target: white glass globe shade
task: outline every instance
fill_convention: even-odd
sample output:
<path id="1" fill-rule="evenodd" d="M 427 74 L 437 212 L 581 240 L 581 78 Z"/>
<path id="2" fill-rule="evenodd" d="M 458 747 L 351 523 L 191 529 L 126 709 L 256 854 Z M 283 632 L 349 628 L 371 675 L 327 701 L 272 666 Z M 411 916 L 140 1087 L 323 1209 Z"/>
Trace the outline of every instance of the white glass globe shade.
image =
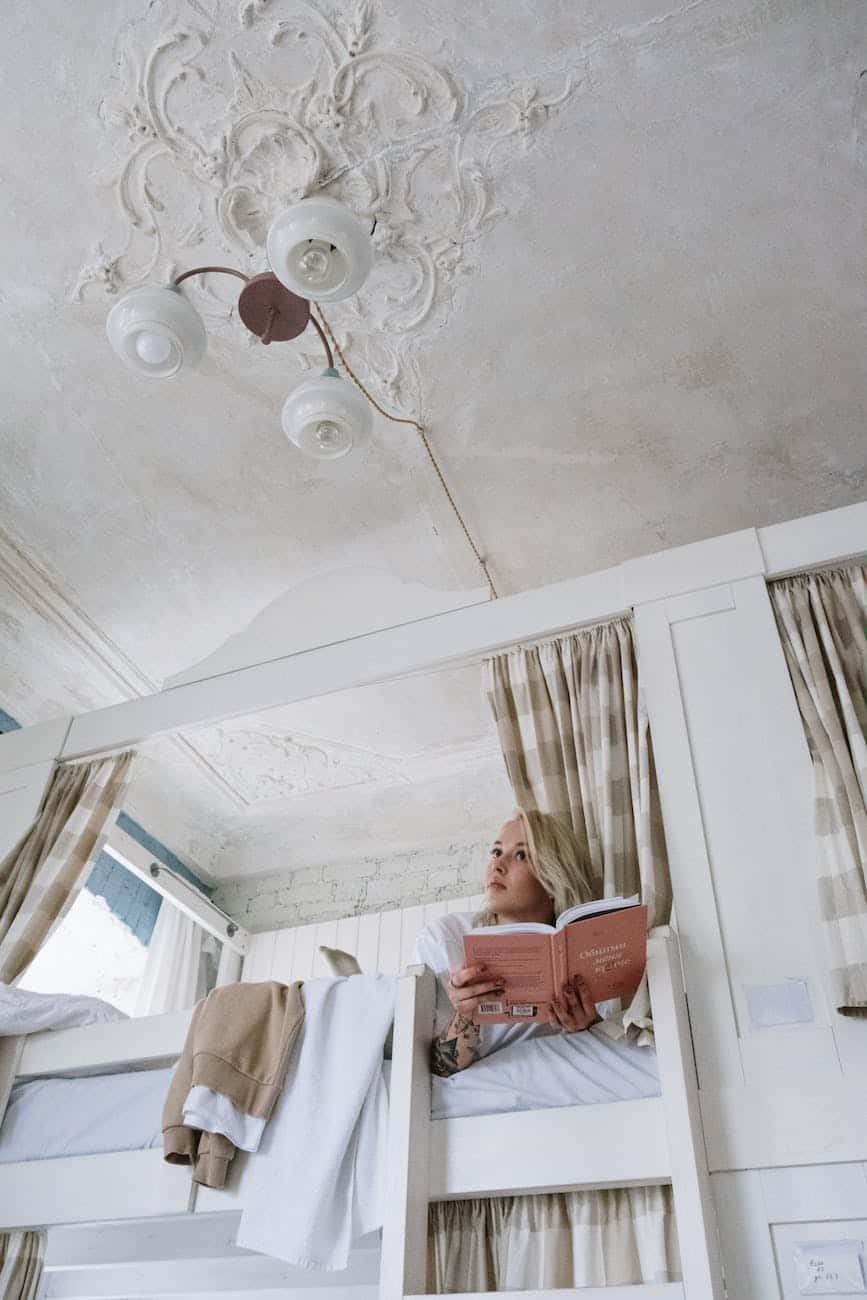
<path id="1" fill-rule="evenodd" d="M 267 256 L 273 272 L 290 291 L 301 297 L 321 302 L 339 301 L 356 292 L 369 274 L 373 255 L 371 236 L 367 225 L 339 202 L 327 197 L 316 197 L 303 200 L 285 211 L 272 222 L 267 238 Z"/>
<path id="2" fill-rule="evenodd" d="M 127 366 L 138 374 L 154 378 L 166 378 L 176 374 L 184 366 L 196 366 L 202 359 L 206 350 L 206 335 L 203 321 L 188 300 L 176 289 L 164 286 L 144 286 L 130 292 L 114 305 L 109 313 L 106 324 L 107 336 L 114 350 Z"/>
<path id="3" fill-rule="evenodd" d="M 364 442 L 369 435 L 371 426 L 371 408 L 358 391 L 334 371 L 327 370 L 321 375 L 304 381 L 289 394 L 282 411 L 282 427 L 290 441 L 307 455 L 319 459 L 339 459 Z"/>

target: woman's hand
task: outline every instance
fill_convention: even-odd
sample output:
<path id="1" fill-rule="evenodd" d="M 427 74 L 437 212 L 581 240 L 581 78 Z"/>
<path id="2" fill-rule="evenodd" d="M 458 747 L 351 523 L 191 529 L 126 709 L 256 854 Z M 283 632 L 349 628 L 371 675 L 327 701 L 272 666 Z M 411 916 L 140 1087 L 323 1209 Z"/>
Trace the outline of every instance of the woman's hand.
<path id="1" fill-rule="evenodd" d="M 451 1004 L 458 1016 L 466 1020 L 471 1020 L 481 1001 L 487 997 L 503 995 L 504 990 L 502 982 L 486 976 L 486 967 L 482 965 L 460 967 L 451 973 L 448 983 L 448 994 Z"/>
<path id="2" fill-rule="evenodd" d="M 590 998 L 586 985 L 580 977 L 576 977 L 571 988 L 568 984 L 564 987 L 562 1000 L 555 1000 L 552 1004 L 552 1011 L 561 1031 L 565 1033 L 586 1030 L 593 1024 L 599 1022 L 601 1018 L 598 1014 L 594 1003 Z"/>

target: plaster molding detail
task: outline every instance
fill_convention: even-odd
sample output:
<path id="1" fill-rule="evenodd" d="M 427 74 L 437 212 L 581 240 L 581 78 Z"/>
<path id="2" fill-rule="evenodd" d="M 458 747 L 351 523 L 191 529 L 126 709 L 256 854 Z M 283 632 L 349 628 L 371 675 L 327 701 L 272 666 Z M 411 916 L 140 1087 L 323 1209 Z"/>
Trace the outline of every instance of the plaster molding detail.
<path id="1" fill-rule="evenodd" d="M 210 764 L 236 792 L 246 808 L 372 782 L 393 784 L 407 781 L 397 761 L 368 751 L 272 729 L 266 722 L 246 720 L 209 729 L 197 735 L 198 747 Z"/>
<path id="2" fill-rule="evenodd" d="M 506 145 L 529 146 L 537 132 L 577 89 L 572 79 L 550 96 L 532 82 L 473 93 L 446 69 L 415 53 L 390 46 L 379 30 L 373 0 L 358 0 L 331 18 L 307 0 L 243 0 L 236 14 L 240 32 L 219 25 L 196 0 L 186 0 L 179 19 L 166 29 L 148 30 L 148 17 L 133 24 L 121 39 L 124 84 L 117 99 L 102 101 L 99 112 L 108 128 L 123 138 L 124 161 L 114 181 L 116 209 L 127 231 L 119 248 L 101 239 L 81 267 L 72 300 L 114 293 L 149 279 L 169 279 L 205 245 L 212 260 L 218 252 L 255 270 L 264 269 L 264 244 L 270 222 L 282 207 L 314 192 L 326 191 L 375 223 L 375 269 L 359 296 L 332 308 L 335 328 L 361 368 L 395 409 L 420 413 L 417 353 L 422 337 L 449 319 L 457 277 L 472 271 L 471 245 L 503 214 L 495 199 L 494 155 Z M 206 284 L 194 291 L 212 330 L 238 337 L 234 308 L 221 295 L 222 287 Z M 286 78 L 276 79 L 275 60 L 285 57 Z"/>

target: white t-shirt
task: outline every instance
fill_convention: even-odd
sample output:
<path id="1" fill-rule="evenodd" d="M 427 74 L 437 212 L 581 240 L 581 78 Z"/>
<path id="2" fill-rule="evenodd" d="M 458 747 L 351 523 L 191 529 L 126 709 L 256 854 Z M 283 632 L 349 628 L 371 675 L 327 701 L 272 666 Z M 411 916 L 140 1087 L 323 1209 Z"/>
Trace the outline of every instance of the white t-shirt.
<path id="1" fill-rule="evenodd" d="M 476 913 L 456 913 L 436 919 L 421 931 L 416 941 L 415 960 L 430 967 L 438 977 L 436 1008 L 436 1033 L 440 1032 L 448 1023 L 454 1013 L 448 995 L 448 980 L 451 971 L 465 965 L 463 936 L 477 924 Z M 479 1057 L 484 1057 L 501 1048 L 526 1039 L 560 1033 L 559 1029 L 543 1024 L 486 1025 L 480 1027 Z"/>

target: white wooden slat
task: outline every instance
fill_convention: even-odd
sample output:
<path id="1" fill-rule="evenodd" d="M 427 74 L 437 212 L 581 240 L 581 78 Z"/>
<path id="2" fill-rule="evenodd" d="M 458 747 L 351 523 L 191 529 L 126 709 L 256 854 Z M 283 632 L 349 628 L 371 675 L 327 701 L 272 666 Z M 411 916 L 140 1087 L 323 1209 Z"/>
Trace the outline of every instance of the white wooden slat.
<path id="1" fill-rule="evenodd" d="M 484 907 L 485 901 L 485 895 L 482 893 L 469 897 L 469 910 L 473 912 L 481 911 Z"/>
<path id="2" fill-rule="evenodd" d="M 422 911 L 422 922 L 423 926 L 427 926 L 430 922 L 448 914 L 448 903 L 443 901 L 429 903 L 424 905 Z"/>
<path id="3" fill-rule="evenodd" d="M 362 914 L 358 919 L 359 923 L 356 956 L 363 973 L 376 973 L 379 969 L 378 963 L 379 949 L 380 923 L 380 915 L 375 913 Z"/>
<path id="4" fill-rule="evenodd" d="M 315 949 L 312 970 L 312 978 L 327 978 L 331 976 L 331 972 L 319 951 L 320 946 L 337 947 L 337 921 L 320 922 L 316 927 L 315 940 Z"/>
<path id="5" fill-rule="evenodd" d="M 451 900 L 447 904 L 447 914 L 458 914 L 470 911 L 470 899 L 467 897 Z"/>
<path id="6" fill-rule="evenodd" d="M 0 1165 L 0 1225 L 6 1229 L 97 1221 L 101 1219 L 133 1218 L 186 1213 L 192 1196 L 189 1168 L 165 1163 L 161 1150 L 155 1149 Z"/>
<path id="7" fill-rule="evenodd" d="M 69 1225 L 52 1228 L 47 1235 L 44 1260 L 44 1273 L 62 1269 L 104 1267 L 121 1263 L 146 1263 L 152 1260 L 222 1258 L 251 1253 L 235 1244 L 241 1214 L 235 1212 L 200 1216 L 188 1215 L 169 1218 L 133 1219 L 111 1223 Z"/>
<path id="8" fill-rule="evenodd" d="M 317 926 L 315 923 L 297 927 L 294 954 L 294 962 L 292 974 L 293 980 L 303 980 L 311 978 L 316 947 Z"/>
<path id="9" fill-rule="evenodd" d="M 270 978 L 283 983 L 291 983 L 294 979 L 294 956 L 297 932 L 297 928 L 293 927 L 278 932 L 276 937 Z"/>
<path id="10" fill-rule="evenodd" d="M 424 925 L 424 908 L 421 904 L 403 910 L 402 922 L 400 966 L 401 971 L 413 962 L 416 942 L 417 937 Z"/>
<path id="11" fill-rule="evenodd" d="M 402 913 L 398 910 L 394 910 L 381 914 L 378 962 L 377 970 L 384 974 L 399 974 L 401 970 L 401 949 Z"/>
<path id="12" fill-rule="evenodd" d="M 186 1010 L 159 1015 L 91 1025 L 73 1029 L 45 1031 L 28 1036 L 22 1054 L 18 1074 L 19 1078 L 49 1075 L 107 1073 L 121 1069 L 130 1061 L 153 1068 L 170 1064 L 182 1052 L 192 1011 Z"/>
<path id="13" fill-rule="evenodd" d="M 241 978 L 243 982 L 262 982 L 271 978 L 276 939 L 279 931 L 270 931 L 252 935 L 250 946 L 244 959 Z"/>
<path id="14" fill-rule="evenodd" d="M 436 1121 L 431 1122 L 429 1170 L 429 1197 L 434 1200 L 595 1187 L 669 1184 L 671 1171 L 663 1106 L 658 1097 L 630 1101 Z"/>
<path id="15" fill-rule="evenodd" d="M 682 1283 L 649 1283 L 635 1285 L 580 1288 L 575 1290 L 563 1289 L 511 1291 L 497 1291 L 498 1300 L 683 1300 L 685 1293 Z M 490 1300 L 490 1293 L 462 1293 L 462 1300 Z M 440 1300 L 439 1296 L 429 1295 L 414 1296 L 412 1300 Z"/>
<path id="16" fill-rule="evenodd" d="M 359 926 L 359 916 L 350 916 L 337 921 L 335 948 L 357 957 Z"/>
<path id="17" fill-rule="evenodd" d="M 189 1291 L 207 1289 L 217 1295 L 225 1291 L 266 1290 L 282 1292 L 295 1287 L 308 1287 L 312 1280 L 309 1272 L 256 1253 L 221 1258 L 177 1259 L 119 1263 L 98 1269 L 55 1269 L 47 1272 L 40 1300 L 112 1300 L 135 1296 L 154 1297 L 165 1293 L 183 1295 Z M 322 1274 L 314 1280 L 331 1295 L 331 1282 L 341 1290 L 359 1285 L 376 1286 L 380 1264 L 374 1252 L 367 1252 L 355 1260 L 346 1271 Z"/>

